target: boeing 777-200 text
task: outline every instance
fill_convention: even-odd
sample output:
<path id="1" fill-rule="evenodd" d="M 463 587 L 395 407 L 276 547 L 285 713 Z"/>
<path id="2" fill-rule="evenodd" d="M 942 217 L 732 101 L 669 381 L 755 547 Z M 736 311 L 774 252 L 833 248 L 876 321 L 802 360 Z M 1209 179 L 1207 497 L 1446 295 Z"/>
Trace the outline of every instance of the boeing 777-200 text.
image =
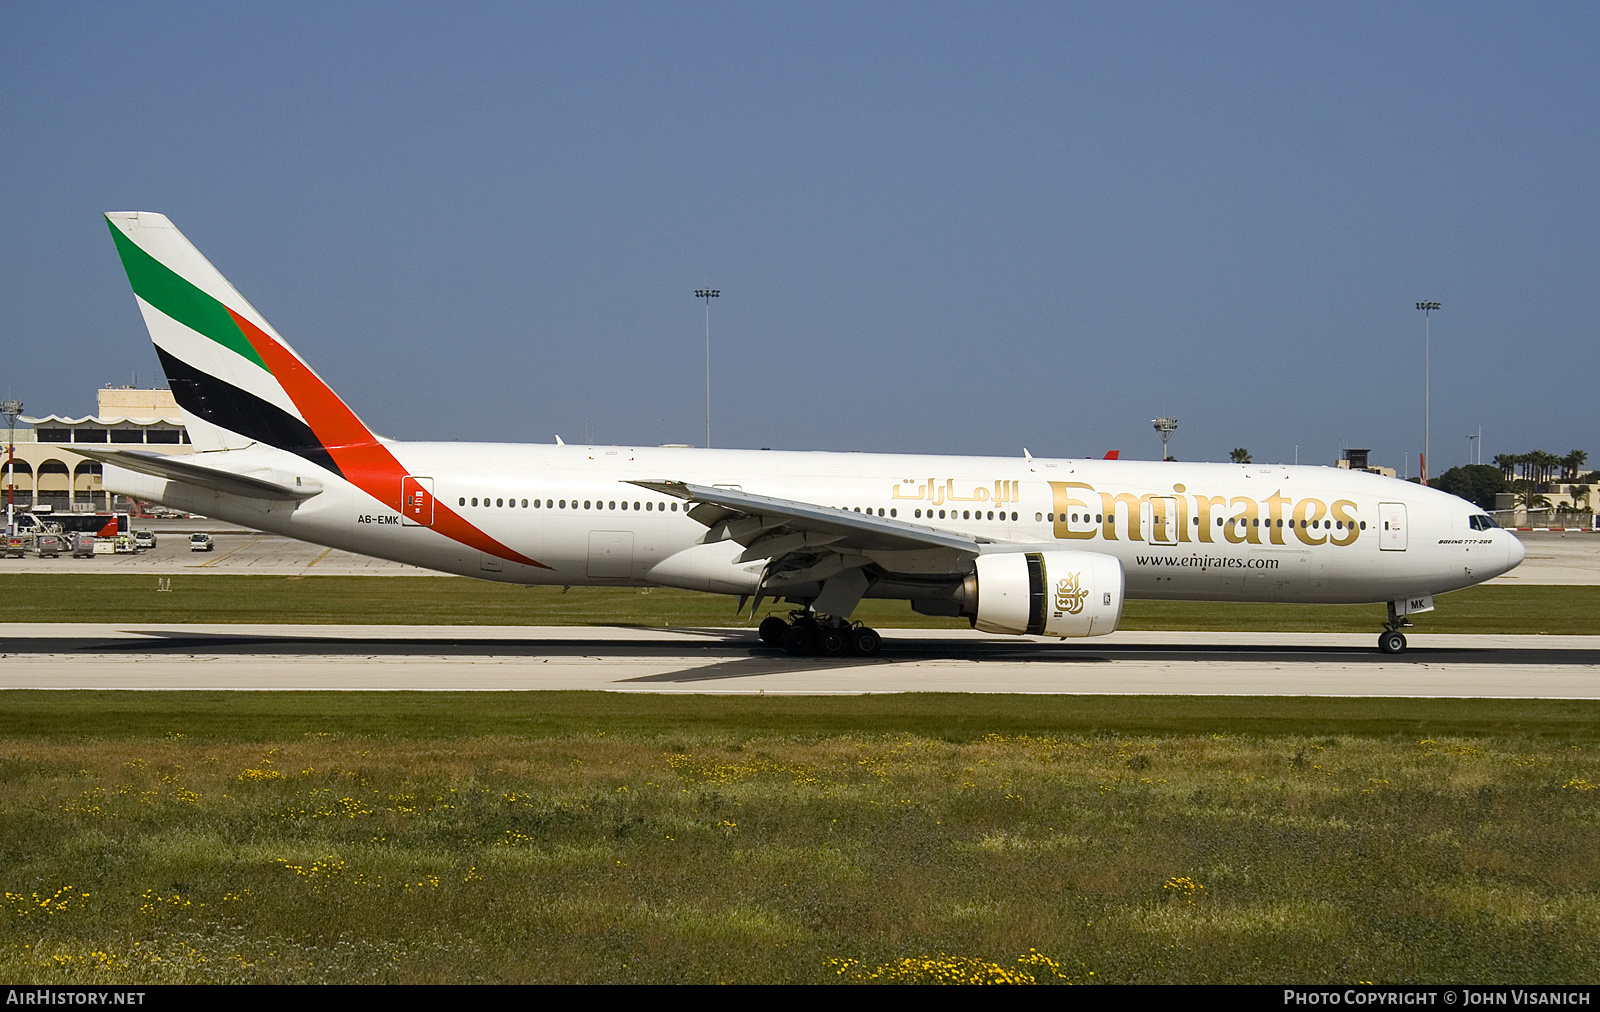
<path id="1" fill-rule="evenodd" d="M 446 572 L 517 584 L 670 587 L 793 603 L 793 613 L 761 622 L 760 638 L 796 654 L 877 653 L 880 637 L 850 617 L 863 598 L 903 599 L 923 614 L 966 616 L 981 631 L 1054 637 L 1100 636 L 1117 628 L 1125 598 L 1389 604 L 1380 650 L 1403 651 L 1406 615 L 1433 608 L 1433 595 L 1478 584 L 1518 565 L 1525 552 L 1478 507 L 1441 491 L 1364 472 L 1305 466 L 942 456 L 595 446 L 400 442 L 375 435 L 166 217 L 145 211 L 107 214 L 112 235 L 196 452 L 171 457 L 132 449 L 73 448 L 104 463 L 105 489 L 330 547 Z"/>

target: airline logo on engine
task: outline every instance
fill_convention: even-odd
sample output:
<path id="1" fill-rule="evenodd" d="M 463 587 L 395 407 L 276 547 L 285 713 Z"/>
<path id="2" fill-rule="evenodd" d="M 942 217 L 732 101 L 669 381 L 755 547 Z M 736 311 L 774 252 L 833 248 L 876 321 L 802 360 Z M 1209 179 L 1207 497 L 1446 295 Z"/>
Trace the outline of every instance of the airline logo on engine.
<path id="1" fill-rule="evenodd" d="M 1056 606 L 1058 613 L 1065 612 L 1066 614 L 1077 615 L 1083 610 L 1085 600 L 1089 592 L 1081 586 L 1081 574 L 1075 573 L 1058 581 L 1055 596 Z"/>

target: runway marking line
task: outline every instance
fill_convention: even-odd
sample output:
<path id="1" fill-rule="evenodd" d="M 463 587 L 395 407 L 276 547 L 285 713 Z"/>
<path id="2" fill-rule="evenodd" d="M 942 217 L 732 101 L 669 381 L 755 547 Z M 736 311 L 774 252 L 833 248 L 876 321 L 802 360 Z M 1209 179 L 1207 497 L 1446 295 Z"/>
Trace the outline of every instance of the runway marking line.
<path id="1" fill-rule="evenodd" d="M 263 537 L 259 536 L 250 541 L 240 545 L 226 553 L 201 564 L 200 568 L 208 568 L 217 564 L 225 560 L 234 554 L 263 540 Z"/>

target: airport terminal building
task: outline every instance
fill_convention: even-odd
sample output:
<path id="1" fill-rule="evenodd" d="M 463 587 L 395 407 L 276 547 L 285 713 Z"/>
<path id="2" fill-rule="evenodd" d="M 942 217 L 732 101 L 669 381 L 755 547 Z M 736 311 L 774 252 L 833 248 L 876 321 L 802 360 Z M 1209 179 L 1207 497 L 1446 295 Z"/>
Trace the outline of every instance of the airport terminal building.
<path id="1" fill-rule="evenodd" d="M 123 496 L 111 496 L 101 488 L 101 464 L 73 452 L 73 445 L 86 444 L 169 453 L 193 452 L 171 390 L 108 386 L 97 391 L 97 413 L 77 418 L 52 414 L 44 417 L 19 416 L 31 429 L 15 429 L 14 461 L 0 454 L 0 509 L 9 497 L 20 512 L 40 504 L 59 512 L 113 512 L 127 510 L 130 504 Z M 0 440 L 10 440 L 13 434 L 0 428 Z"/>

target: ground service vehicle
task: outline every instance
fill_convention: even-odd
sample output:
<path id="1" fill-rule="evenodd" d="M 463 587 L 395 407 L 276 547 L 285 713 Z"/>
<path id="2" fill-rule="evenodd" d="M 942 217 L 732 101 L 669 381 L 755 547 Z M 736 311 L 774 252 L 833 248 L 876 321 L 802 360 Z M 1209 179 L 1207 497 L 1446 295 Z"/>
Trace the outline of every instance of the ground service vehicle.
<path id="1" fill-rule="evenodd" d="M 129 532 L 129 517 L 127 513 L 97 513 L 53 512 L 47 507 L 35 506 L 28 512 L 17 515 L 16 522 L 19 533 L 54 531 L 69 535 L 77 533 L 87 533 L 101 537 L 113 537 Z"/>

